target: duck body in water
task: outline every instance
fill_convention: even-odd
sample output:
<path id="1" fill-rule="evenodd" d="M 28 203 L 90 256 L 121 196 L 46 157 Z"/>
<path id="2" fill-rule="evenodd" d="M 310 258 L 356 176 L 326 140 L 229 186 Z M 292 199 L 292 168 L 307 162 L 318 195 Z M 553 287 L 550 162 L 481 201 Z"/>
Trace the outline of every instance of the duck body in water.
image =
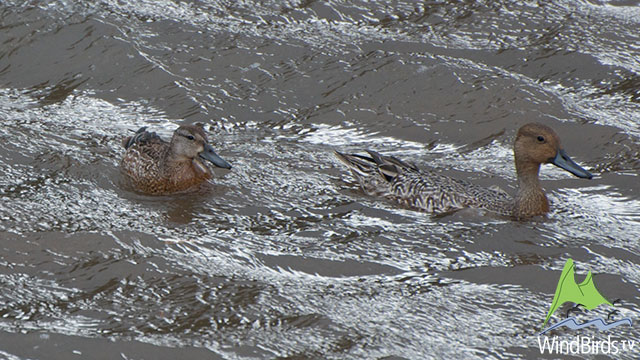
<path id="1" fill-rule="evenodd" d="M 123 139 L 123 145 L 126 150 L 120 164 L 121 172 L 126 183 L 137 192 L 153 195 L 162 195 L 189 191 L 212 177 L 212 172 L 203 161 L 204 159 L 218 167 L 230 169 L 231 165 L 215 153 L 214 149 L 208 144 L 206 134 L 201 127 L 193 125 L 184 125 L 175 130 L 170 142 L 163 141 L 156 133 L 146 131 L 146 127 L 142 127 L 134 135 Z"/>
<path id="2" fill-rule="evenodd" d="M 373 195 L 384 196 L 409 207 L 432 213 L 444 213 L 466 208 L 484 209 L 498 214 L 523 219 L 545 214 L 549 211 L 549 202 L 540 184 L 538 175 L 541 164 L 550 163 L 568 171 L 579 177 L 591 179 L 592 175 L 571 160 L 561 147 L 559 137 L 550 127 L 536 123 L 529 123 L 520 128 L 514 142 L 514 155 L 518 180 L 518 189 L 515 197 L 511 197 L 507 193 L 497 189 L 483 187 L 464 180 L 449 177 L 430 170 L 421 170 L 413 165 L 391 156 L 383 156 L 373 151 L 367 151 L 369 155 L 344 154 L 336 151 L 337 158 L 347 165 L 366 193 Z"/>

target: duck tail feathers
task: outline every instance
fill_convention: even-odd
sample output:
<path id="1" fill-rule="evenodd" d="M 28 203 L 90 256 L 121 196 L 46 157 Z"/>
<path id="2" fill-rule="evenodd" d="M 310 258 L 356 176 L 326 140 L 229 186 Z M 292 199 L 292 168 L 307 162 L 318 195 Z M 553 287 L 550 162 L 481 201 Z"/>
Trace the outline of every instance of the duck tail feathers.
<path id="1" fill-rule="evenodd" d="M 404 162 L 394 157 L 383 156 L 374 151 L 366 150 L 370 157 L 362 155 L 352 154 L 346 154 L 335 151 L 336 157 L 347 166 L 358 180 L 362 183 L 372 181 L 371 177 L 384 179 L 384 181 L 389 182 L 404 171 L 417 171 L 416 166 Z"/>
<path id="2" fill-rule="evenodd" d="M 338 159 L 348 167 L 356 178 L 361 179 L 368 177 L 376 173 L 376 165 L 375 161 L 371 158 L 365 156 L 354 154 L 346 154 L 336 151 L 335 150 L 335 154 Z"/>
<path id="3" fill-rule="evenodd" d="M 151 141 L 149 140 L 159 139 L 159 136 L 154 132 L 146 132 L 147 127 L 145 126 L 137 130 L 134 135 L 126 137 L 122 142 L 123 148 L 127 149 L 137 143 L 141 144 Z"/>

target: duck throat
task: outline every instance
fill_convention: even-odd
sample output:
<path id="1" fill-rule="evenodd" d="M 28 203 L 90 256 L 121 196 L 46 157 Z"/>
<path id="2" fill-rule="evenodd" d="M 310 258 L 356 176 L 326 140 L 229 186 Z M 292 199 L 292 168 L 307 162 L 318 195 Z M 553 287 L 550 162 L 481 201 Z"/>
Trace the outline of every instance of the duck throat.
<path id="1" fill-rule="evenodd" d="M 208 178 L 211 177 L 211 171 L 208 166 L 203 163 L 200 159 L 196 158 L 195 157 L 192 161 L 192 163 L 193 167 L 200 176 Z"/>
<path id="2" fill-rule="evenodd" d="M 547 213 L 549 210 L 549 202 L 540 184 L 538 176 L 540 164 L 532 163 L 520 163 L 516 161 L 516 167 L 518 178 L 518 188 L 515 201 L 514 215 L 519 218 L 526 218 Z"/>
<path id="3" fill-rule="evenodd" d="M 209 168 L 197 158 L 190 158 L 169 153 L 168 153 L 163 164 L 163 172 L 170 178 L 172 182 L 179 183 L 187 183 L 191 181 L 201 181 L 205 179 L 209 179 L 211 176 L 211 172 Z"/>

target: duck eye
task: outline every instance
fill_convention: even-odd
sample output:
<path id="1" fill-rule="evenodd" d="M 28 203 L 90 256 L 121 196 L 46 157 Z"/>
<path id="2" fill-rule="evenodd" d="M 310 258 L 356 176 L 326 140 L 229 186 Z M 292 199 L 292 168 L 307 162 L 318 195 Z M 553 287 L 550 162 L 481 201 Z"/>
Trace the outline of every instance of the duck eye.
<path id="1" fill-rule="evenodd" d="M 538 136 L 537 139 L 540 143 L 541 141 L 541 143 L 545 141 L 545 138 L 542 136 Z"/>

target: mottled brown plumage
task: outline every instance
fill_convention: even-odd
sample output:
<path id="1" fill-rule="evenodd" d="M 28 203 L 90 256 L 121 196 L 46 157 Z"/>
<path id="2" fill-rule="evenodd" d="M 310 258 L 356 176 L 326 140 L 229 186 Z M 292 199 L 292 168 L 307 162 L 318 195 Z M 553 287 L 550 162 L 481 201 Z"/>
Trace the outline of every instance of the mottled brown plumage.
<path id="1" fill-rule="evenodd" d="M 164 141 L 155 133 L 146 131 L 146 127 L 140 128 L 134 135 L 123 139 L 123 146 L 127 149 L 120 163 L 121 172 L 126 183 L 136 191 L 147 194 L 154 195 L 168 194 L 192 190 L 198 185 L 212 177 L 212 171 L 201 160 L 207 160 L 219 167 L 230 169 L 231 165 L 217 155 L 213 149 L 207 142 L 207 135 L 201 127 L 192 125 L 183 125 L 176 130 L 169 142 Z"/>
<path id="2" fill-rule="evenodd" d="M 385 196 L 406 206 L 433 213 L 442 213 L 465 208 L 477 208 L 523 219 L 549 212 L 549 202 L 539 182 L 538 176 L 540 164 L 551 163 L 564 169 L 579 177 L 591 179 L 592 175 L 571 160 L 561 147 L 559 137 L 550 127 L 541 124 L 532 123 L 522 126 L 519 130 L 514 143 L 514 153 L 518 182 L 518 191 L 513 199 L 506 193 L 497 189 L 481 187 L 467 181 L 449 177 L 430 170 L 421 170 L 394 157 L 382 156 L 374 151 L 367 151 L 370 156 L 342 154 L 336 151 L 337 158 L 346 164 L 368 194 Z"/>

